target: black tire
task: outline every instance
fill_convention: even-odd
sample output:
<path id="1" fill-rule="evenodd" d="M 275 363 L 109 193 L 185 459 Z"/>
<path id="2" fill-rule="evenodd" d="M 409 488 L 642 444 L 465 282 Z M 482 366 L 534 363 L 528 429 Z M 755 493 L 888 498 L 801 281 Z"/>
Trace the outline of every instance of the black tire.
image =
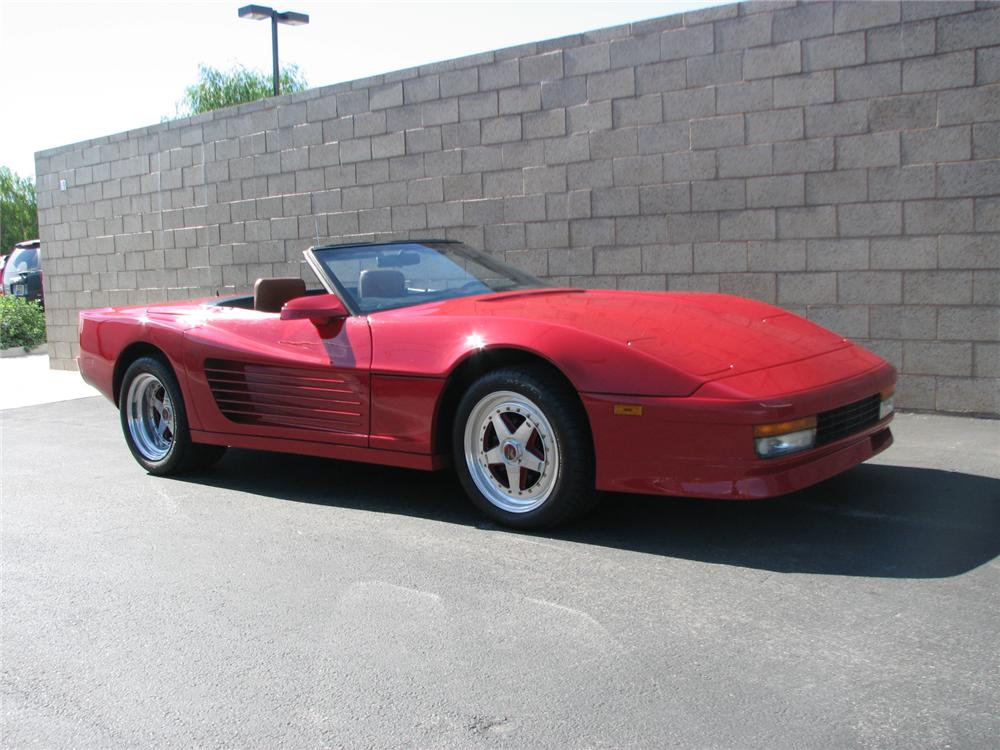
<path id="1" fill-rule="evenodd" d="M 126 370 L 119 395 L 120 419 L 126 442 L 136 461 L 151 474 L 164 476 L 205 468 L 220 460 L 227 447 L 192 442 L 182 393 L 172 370 L 161 358 L 146 356 L 135 360 Z M 139 403 L 149 403 L 156 400 L 161 411 L 142 408 Z M 158 429 L 163 423 L 167 425 L 163 434 L 157 437 Z"/>
<path id="2" fill-rule="evenodd" d="M 588 421 L 575 392 L 557 376 L 543 367 L 528 365 L 500 369 L 484 374 L 469 387 L 458 405 L 452 435 L 453 457 L 456 471 L 463 488 L 480 511 L 500 524 L 521 529 L 531 529 L 555 526 L 582 516 L 596 505 L 593 444 Z M 503 420 L 503 437 L 496 427 L 496 419 Z M 522 494 L 538 493 L 535 497 L 518 497 Z M 518 433 L 529 435 L 524 439 L 518 440 Z M 541 471 L 526 469 L 529 464 Z M 503 464 L 494 461 L 499 455 Z"/>

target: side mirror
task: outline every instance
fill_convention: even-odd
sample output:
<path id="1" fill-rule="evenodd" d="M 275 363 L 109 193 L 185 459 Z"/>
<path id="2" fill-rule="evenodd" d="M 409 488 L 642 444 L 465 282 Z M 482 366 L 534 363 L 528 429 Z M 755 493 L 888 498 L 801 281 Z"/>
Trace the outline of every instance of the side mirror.
<path id="1" fill-rule="evenodd" d="M 333 294 L 318 295 L 298 297 L 287 302 L 282 306 L 280 313 L 280 320 L 295 320 L 308 319 L 318 326 L 328 324 L 332 321 L 349 317 L 349 313 L 339 298 Z"/>

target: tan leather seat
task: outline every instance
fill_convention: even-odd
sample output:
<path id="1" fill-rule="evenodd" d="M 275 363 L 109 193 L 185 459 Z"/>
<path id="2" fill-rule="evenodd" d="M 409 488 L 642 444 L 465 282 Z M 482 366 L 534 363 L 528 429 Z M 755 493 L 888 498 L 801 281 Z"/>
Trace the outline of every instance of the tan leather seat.
<path id="1" fill-rule="evenodd" d="M 389 298 L 404 297 L 406 294 L 404 273 L 394 269 L 369 269 L 361 272 L 359 280 L 359 294 L 361 298 L 372 297 Z"/>
<path id="2" fill-rule="evenodd" d="M 281 308 L 287 301 L 306 295 L 306 286 L 304 280 L 297 278 L 275 278 L 273 279 L 258 279 L 254 286 L 254 309 L 263 312 L 280 312 Z"/>

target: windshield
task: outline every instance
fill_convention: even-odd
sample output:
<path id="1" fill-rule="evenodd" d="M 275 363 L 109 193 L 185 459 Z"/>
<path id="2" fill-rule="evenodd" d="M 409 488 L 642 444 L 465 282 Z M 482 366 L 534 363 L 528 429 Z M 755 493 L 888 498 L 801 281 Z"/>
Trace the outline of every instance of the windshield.
<path id="1" fill-rule="evenodd" d="M 546 287 L 545 283 L 490 256 L 455 242 L 403 243 L 377 245 L 316 248 L 312 252 L 321 273 L 353 313 L 363 314 L 447 299 L 493 292 Z"/>

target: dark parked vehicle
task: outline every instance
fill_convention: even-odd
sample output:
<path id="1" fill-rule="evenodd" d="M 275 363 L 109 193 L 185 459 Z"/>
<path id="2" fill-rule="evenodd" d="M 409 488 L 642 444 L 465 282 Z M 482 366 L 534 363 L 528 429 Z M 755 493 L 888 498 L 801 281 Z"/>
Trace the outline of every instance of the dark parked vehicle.
<path id="1" fill-rule="evenodd" d="M 37 301 L 44 306 L 40 240 L 31 240 L 22 242 L 16 244 L 11 254 L 7 258 L 2 277 L 2 293 Z"/>

